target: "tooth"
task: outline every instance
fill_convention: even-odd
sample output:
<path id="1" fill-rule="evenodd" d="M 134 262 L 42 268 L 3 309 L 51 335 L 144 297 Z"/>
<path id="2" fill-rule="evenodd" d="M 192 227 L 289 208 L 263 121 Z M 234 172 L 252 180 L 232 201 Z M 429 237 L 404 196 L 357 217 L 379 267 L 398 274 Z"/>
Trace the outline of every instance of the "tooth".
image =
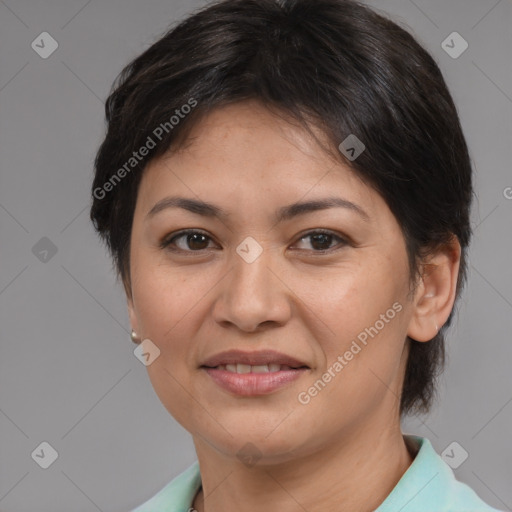
<path id="1" fill-rule="evenodd" d="M 246 364 L 242 364 L 238 363 L 236 366 L 236 369 L 237 373 L 250 373 L 251 369 L 251 366 Z"/>
<path id="2" fill-rule="evenodd" d="M 258 373 L 264 373 L 269 372 L 269 370 L 268 365 L 254 365 L 256 366 L 251 366 L 251 372 Z"/>
<path id="3" fill-rule="evenodd" d="M 225 367 L 227 371 L 234 372 L 236 373 L 237 371 L 237 365 L 235 364 L 226 364 Z"/>
<path id="4" fill-rule="evenodd" d="M 272 364 L 268 364 L 269 371 L 272 372 L 276 372 L 280 370 L 281 366 L 282 365 L 278 364 L 270 363 Z"/>

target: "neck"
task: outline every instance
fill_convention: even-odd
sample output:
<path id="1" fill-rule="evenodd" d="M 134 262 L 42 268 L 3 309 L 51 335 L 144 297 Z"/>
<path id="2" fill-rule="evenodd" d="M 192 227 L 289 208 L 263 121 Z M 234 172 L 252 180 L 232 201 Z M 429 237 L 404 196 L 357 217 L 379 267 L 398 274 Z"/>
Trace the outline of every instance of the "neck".
<path id="1" fill-rule="evenodd" d="M 198 512 L 218 512 L 235 509 L 239 512 L 258 512 L 272 510 L 283 512 L 295 512 L 300 509 L 310 512 L 352 512 L 356 510 L 364 512 L 374 511 L 386 498 L 412 463 L 413 458 L 406 445 L 398 423 L 394 428 L 379 432 L 374 429 L 360 429 L 348 434 L 344 432 L 339 440 L 311 453 L 280 464 L 263 464 L 262 459 L 253 467 L 247 468 L 236 458 L 226 458 L 198 439 L 194 439 L 201 470 L 202 487 L 192 504 Z"/>

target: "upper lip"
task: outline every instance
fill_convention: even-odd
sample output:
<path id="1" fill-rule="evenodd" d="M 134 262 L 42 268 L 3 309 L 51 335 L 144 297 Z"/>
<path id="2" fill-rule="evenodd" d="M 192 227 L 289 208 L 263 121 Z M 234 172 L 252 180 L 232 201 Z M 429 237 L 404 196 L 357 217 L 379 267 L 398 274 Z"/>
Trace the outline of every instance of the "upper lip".
<path id="1" fill-rule="evenodd" d="M 270 364 L 279 364 L 289 366 L 293 368 L 308 367 L 305 363 L 283 353 L 272 350 L 253 351 L 249 352 L 238 350 L 229 350 L 217 354 L 205 360 L 201 366 L 214 367 L 227 364 L 247 364 L 252 366 Z"/>

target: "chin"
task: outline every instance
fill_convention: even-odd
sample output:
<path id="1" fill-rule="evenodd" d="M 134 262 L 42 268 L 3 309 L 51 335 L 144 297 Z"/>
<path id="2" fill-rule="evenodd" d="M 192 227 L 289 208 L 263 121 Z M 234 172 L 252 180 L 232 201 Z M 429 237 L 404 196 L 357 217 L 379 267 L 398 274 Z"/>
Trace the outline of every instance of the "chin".
<path id="1" fill-rule="evenodd" d="M 307 439 L 303 438 L 304 431 L 297 428 L 292 428 L 296 435 L 300 433 L 301 438 L 293 437 L 289 428 L 281 430 L 274 428 L 279 422 L 275 423 L 273 427 L 269 427 L 267 422 L 260 424 L 253 421 L 249 424 L 245 421 L 241 422 L 232 421 L 228 429 L 232 436 L 220 426 L 214 430 L 204 430 L 205 423 L 201 424 L 203 428 L 195 429 L 199 439 L 206 442 L 225 457 L 237 458 L 245 464 L 245 458 L 254 461 L 259 465 L 273 465 L 296 459 L 298 450 L 307 444 Z M 192 429 L 192 435 L 196 435 Z"/>

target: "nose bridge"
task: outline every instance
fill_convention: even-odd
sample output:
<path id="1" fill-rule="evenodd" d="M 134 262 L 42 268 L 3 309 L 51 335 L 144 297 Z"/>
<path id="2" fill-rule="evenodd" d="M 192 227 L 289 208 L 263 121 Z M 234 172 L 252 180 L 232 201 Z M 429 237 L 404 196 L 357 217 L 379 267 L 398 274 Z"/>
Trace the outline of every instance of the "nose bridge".
<path id="1" fill-rule="evenodd" d="M 231 255 L 232 261 L 229 276 L 224 283 L 223 293 L 219 297 L 215 308 L 217 321 L 227 321 L 238 325 L 241 329 L 248 330 L 254 329 L 261 323 L 271 321 L 282 323 L 290 311 L 282 285 L 276 276 L 278 263 L 276 260 L 277 254 L 273 254 L 270 248 L 248 236 L 244 241 L 239 244 Z"/>
<path id="2" fill-rule="evenodd" d="M 241 288 L 237 293 L 251 289 L 256 295 L 266 291 L 269 285 L 269 281 L 272 275 L 269 269 L 272 267 L 272 257 L 270 249 L 257 241 L 251 237 L 247 237 L 236 249 L 235 253 L 232 255 L 233 263 L 233 273 L 231 286 Z"/>

